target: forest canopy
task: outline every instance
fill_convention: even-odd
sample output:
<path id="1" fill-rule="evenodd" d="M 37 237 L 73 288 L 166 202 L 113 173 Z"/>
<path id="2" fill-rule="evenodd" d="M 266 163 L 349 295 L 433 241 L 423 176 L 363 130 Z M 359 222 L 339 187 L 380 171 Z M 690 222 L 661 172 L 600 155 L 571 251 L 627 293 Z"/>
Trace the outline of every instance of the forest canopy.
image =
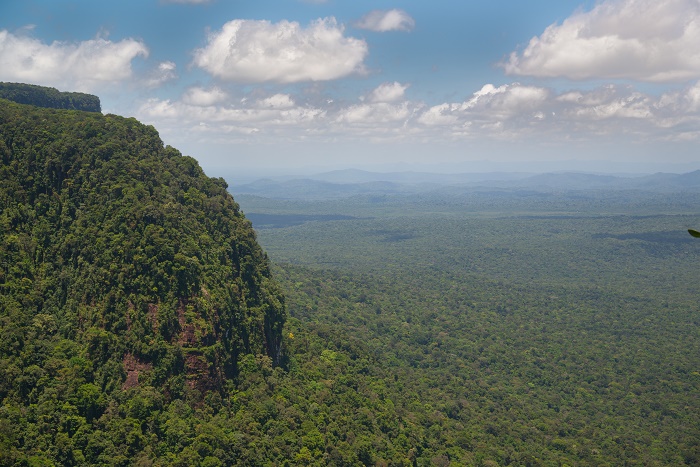
<path id="1" fill-rule="evenodd" d="M 700 249 L 686 229 L 700 224 L 696 191 L 460 190 L 389 193 L 309 200 L 230 195 L 224 179 L 206 177 L 197 162 L 162 142 L 156 130 L 131 118 L 0 101 L 0 466 L 291 466 L 700 465 L 700 349 L 696 270 Z"/>
<path id="2" fill-rule="evenodd" d="M 88 111 L 89 112 L 101 112 L 101 106 L 99 97 L 88 94 L 76 92 L 61 92 L 54 88 L 40 86 L 20 83 L 16 83 L 0 82 L 0 98 L 23 104 L 33 105 L 38 107 L 60 109 Z"/>
<path id="3" fill-rule="evenodd" d="M 284 299 L 270 275 L 268 259 L 257 243 L 251 226 L 228 191 L 224 180 L 206 177 L 195 160 L 162 143 L 155 129 L 130 118 L 71 110 L 48 109 L 0 100 L 0 454 L 0 465 L 10 465 L 34 454 L 61 465 L 104 462 L 87 453 L 96 433 L 111 430 L 96 423 L 104 417 L 124 419 L 134 403 L 167 405 L 179 400 L 199 405 L 213 394 L 222 397 L 240 372 L 239 360 L 246 355 L 262 355 L 275 365 L 282 359 L 281 335 L 285 317 Z"/>

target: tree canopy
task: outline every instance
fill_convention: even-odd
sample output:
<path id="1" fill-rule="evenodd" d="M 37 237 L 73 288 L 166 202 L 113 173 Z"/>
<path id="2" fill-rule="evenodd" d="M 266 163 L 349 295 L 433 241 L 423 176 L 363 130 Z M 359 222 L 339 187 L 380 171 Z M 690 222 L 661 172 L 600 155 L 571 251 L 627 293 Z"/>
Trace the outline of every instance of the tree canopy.
<path id="1" fill-rule="evenodd" d="M 19 83 L 0 82 L 0 98 L 6 99 L 14 102 L 48 108 L 75 110 L 94 112 L 101 112 L 101 106 L 99 97 L 89 94 L 74 92 L 61 92 L 54 88 L 45 87 L 41 86 Z"/>
<path id="2" fill-rule="evenodd" d="M 140 413 L 179 400 L 197 404 L 214 394 L 223 395 L 239 372 L 239 360 L 248 354 L 264 356 L 276 365 L 282 357 L 281 338 L 286 312 L 282 295 L 270 275 L 268 259 L 256 241 L 255 234 L 222 180 L 206 177 L 195 160 L 162 143 L 155 129 L 130 118 L 71 110 L 47 109 L 0 100 L 0 408 L 0 444 L 23 445 L 28 453 L 56 448 L 64 435 L 69 445 L 77 430 L 84 431 L 88 445 L 48 457 L 66 466 L 87 455 L 99 427 L 90 424 L 121 405 L 145 404 Z M 28 438 L 39 422 L 26 409 L 48 414 L 57 422 L 46 437 Z M 12 432 L 12 410 L 23 412 L 24 431 Z"/>

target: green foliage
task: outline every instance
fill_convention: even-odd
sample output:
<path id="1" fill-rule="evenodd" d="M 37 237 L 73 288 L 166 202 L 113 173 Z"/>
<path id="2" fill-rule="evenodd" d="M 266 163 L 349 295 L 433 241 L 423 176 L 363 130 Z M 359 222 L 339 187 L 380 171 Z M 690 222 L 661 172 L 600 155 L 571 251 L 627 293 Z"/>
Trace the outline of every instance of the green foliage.
<path id="1" fill-rule="evenodd" d="M 207 178 L 195 161 L 164 145 L 155 130 L 132 119 L 70 110 L 45 109 L 0 100 L 0 446 L 4 446 L 1 464 L 26 463 L 66 465 L 91 464 L 128 464 L 148 446 L 157 451 L 161 433 L 155 420 L 174 402 L 184 400 L 193 405 L 227 394 L 227 382 L 238 375 L 238 359 L 247 354 L 265 354 L 276 365 L 281 357 L 281 338 L 285 315 L 284 301 L 276 284 L 271 280 L 267 257 L 256 242 L 255 234 L 221 179 Z"/>
<path id="2" fill-rule="evenodd" d="M 294 338 L 290 345 L 290 371 L 306 370 L 318 379 L 347 383 L 349 374 L 377 392 L 367 400 L 352 396 L 342 406 L 360 421 L 366 408 L 382 423 L 372 427 L 369 445 L 355 439 L 352 446 L 368 460 L 379 464 L 404 457 L 420 465 L 693 465 L 698 462 L 700 369 L 696 267 L 700 253 L 682 227 L 699 222 L 696 206 L 687 205 L 687 194 L 635 194 L 605 197 L 595 193 L 566 193 L 544 206 L 538 197 L 525 202 L 517 193 L 485 199 L 483 204 L 457 198 L 429 200 L 411 197 L 304 202 L 239 197 L 246 211 L 307 219 L 279 228 L 259 228 L 259 238 L 272 257 L 283 262 L 276 271 L 287 296 Z M 368 362 L 356 378 L 347 362 Z M 391 410 L 379 410 L 373 400 L 391 401 Z M 391 429 L 397 421 L 403 432 Z"/>
<path id="3" fill-rule="evenodd" d="M 370 197 L 308 203 L 245 198 L 246 209 L 273 228 L 257 232 L 276 263 L 273 282 L 267 257 L 222 179 L 206 178 L 195 161 L 164 145 L 153 128 L 123 117 L 32 107 L 0 100 L 0 465 L 246 466 L 619 465 L 697 465 L 700 461 L 700 370 L 695 269 L 700 252 L 682 229 L 699 222 L 696 199 L 672 193 L 566 193 L 557 196 L 489 193 Z"/>
<path id="4" fill-rule="evenodd" d="M 14 83 L 0 82 L 0 99 L 5 99 L 22 104 L 27 104 L 47 108 L 74 110 L 93 112 L 101 112 L 101 108 L 100 99 L 96 96 L 88 94 L 73 92 L 60 92 L 54 88 L 33 85 L 20 83 Z"/>

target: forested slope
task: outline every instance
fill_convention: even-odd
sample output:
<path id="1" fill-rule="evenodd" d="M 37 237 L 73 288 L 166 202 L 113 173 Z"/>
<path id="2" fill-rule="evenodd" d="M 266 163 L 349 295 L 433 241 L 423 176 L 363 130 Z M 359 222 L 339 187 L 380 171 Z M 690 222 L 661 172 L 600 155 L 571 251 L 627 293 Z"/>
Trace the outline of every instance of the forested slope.
<path id="1" fill-rule="evenodd" d="M 74 92 L 61 92 L 54 88 L 40 86 L 21 83 L 16 83 L 0 82 L 0 98 L 9 100 L 17 103 L 26 104 L 47 108 L 74 110 L 79 110 L 93 112 L 101 112 L 101 106 L 99 97 L 89 94 Z"/>
<path id="2" fill-rule="evenodd" d="M 139 444 L 112 452 L 88 448 L 99 430 L 113 435 L 117 427 L 98 429 L 94 422 L 107 414 L 115 420 L 127 420 L 125 409 L 147 411 L 146 407 L 181 400 L 195 405 L 225 394 L 229 383 L 238 373 L 238 361 L 244 354 L 258 354 L 277 362 L 281 355 L 281 336 L 285 315 L 282 296 L 270 277 L 267 258 L 257 243 L 253 230 L 226 189 L 223 179 L 206 178 L 196 161 L 163 144 L 154 128 L 114 115 L 41 108 L 0 101 L 0 466 L 27 459 L 43 459 L 60 464 L 111 462 L 99 456 L 134 455 Z M 139 436 L 152 432 L 146 426 Z"/>

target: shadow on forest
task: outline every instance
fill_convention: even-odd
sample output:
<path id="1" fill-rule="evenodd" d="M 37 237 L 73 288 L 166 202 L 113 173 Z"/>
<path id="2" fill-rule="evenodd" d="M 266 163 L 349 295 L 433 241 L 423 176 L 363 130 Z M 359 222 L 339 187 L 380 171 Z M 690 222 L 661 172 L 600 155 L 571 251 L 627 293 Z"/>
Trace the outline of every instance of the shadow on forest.
<path id="1" fill-rule="evenodd" d="M 332 214 L 330 215 L 316 215 L 294 214 L 274 214 L 252 213 L 247 213 L 245 217 L 252 222 L 254 228 L 259 229 L 273 229 L 291 227 L 301 225 L 308 222 L 317 221 L 324 222 L 342 220 L 353 220 L 358 218 L 353 216 Z"/>
<path id="2" fill-rule="evenodd" d="M 686 231 L 657 231 L 655 232 L 639 232 L 620 234 L 600 233 L 592 235 L 592 238 L 612 238 L 620 240 L 638 240 L 655 243 L 680 244 L 692 243 L 693 239 L 687 235 Z"/>

